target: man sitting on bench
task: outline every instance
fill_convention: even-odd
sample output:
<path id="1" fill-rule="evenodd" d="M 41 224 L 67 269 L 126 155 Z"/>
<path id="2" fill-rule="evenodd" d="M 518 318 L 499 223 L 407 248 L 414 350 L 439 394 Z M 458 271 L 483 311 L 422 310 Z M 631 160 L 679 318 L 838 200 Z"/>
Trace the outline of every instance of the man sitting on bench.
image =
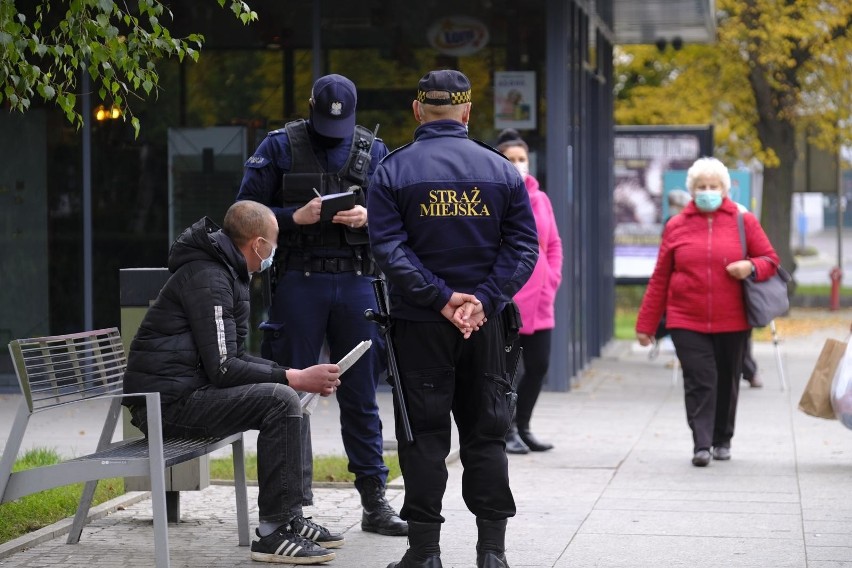
<path id="1" fill-rule="evenodd" d="M 300 431 L 302 412 L 297 390 L 329 396 L 340 383 L 338 364 L 319 364 L 298 371 L 246 353 L 245 344 L 249 323 L 250 277 L 270 266 L 278 239 L 278 224 L 270 208 L 253 201 L 239 201 L 227 210 L 222 229 L 206 217 L 185 230 L 172 246 L 169 255 L 169 269 L 172 274 L 149 309 L 130 347 L 124 382 L 124 393 L 160 392 L 164 436 L 191 438 L 225 436 L 251 429 L 259 430 L 258 442 L 259 525 L 251 545 L 251 558 L 257 561 L 313 565 L 334 559 L 334 553 L 326 549 L 342 546 L 344 538 L 302 516 L 302 447 Z M 145 407 L 129 400 L 133 424 L 147 433 Z"/>

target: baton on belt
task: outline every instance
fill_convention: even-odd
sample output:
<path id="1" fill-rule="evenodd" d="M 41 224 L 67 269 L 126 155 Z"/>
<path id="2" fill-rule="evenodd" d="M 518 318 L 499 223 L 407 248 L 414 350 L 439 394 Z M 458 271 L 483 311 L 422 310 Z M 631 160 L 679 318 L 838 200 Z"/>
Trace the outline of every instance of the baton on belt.
<path id="1" fill-rule="evenodd" d="M 381 334 L 385 339 L 388 369 L 399 410 L 399 415 L 405 441 L 410 444 L 414 442 L 414 438 L 409 419 L 395 352 L 390 332 L 392 325 L 387 304 L 384 279 L 373 279 L 372 283 L 377 304 L 378 312 L 368 308 L 364 314 L 366 319 L 380 326 Z"/>

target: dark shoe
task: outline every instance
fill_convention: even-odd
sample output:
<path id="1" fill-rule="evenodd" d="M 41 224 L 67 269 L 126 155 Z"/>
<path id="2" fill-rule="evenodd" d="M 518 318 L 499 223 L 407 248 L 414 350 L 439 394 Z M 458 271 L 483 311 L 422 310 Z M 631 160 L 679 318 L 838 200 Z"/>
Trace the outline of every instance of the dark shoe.
<path id="1" fill-rule="evenodd" d="M 477 554 L 477 568 L 509 568 L 505 555 L 503 554 L 498 555 L 494 553 Z"/>
<path id="2" fill-rule="evenodd" d="M 345 542 L 343 535 L 339 534 L 333 534 L 326 528 L 314 522 L 309 518 L 299 516 L 290 521 L 289 526 L 290 530 L 296 534 L 312 541 L 327 549 L 341 547 Z"/>
<path id="3" fill-rule="evenodd" d="M 745 380 L 749 383 L 751 388 L 761 388 L 765 385 L 759 375 L 754 375 L 754 376 Z"/>
<path id="4" fill-rule="evenodd" d="M 387 568 L 442 568 L 440 556 L 440 537 L 441 523 L 424 523 L 412 521 L 408 521 L 409 531 L 408 537 L 409 547 L 401 560 L 388 564 Z"/>
<path id="5" fill-rule="evenodd" d="M 518 434 L 520 438 L 530 451 L 541 452 L 549 450 L 553 448 L 553 444 L 538 441 L 528 428 L 518 427 Z"/>
<path id="6" fill-rule="evenodd" d="M 520 438 L 517 428 L 513 425 L 507 433 L 505 438 L 506 444 L 506 452 L 509 454 L 525 454 L 529 453 L 529 449 Z"/>
<path id="7" fill-rule="evenodd" d="M 720 461 L 726 461 L 731 459 L 731 452 L 730 448 L 722 447 L 713 447 L 713 459 Z"/>
<path id="8" fill-rule="evenodd" d="M 443 568 L 441 560 L 439 556 L 431 556 L 423 560 L 414 560 L 407 558 L 404 556 L 402 560 L 388 564 L 387 568 Z"/>
<path id="9" fill-rule="evenodd" d="M 408 524 L 401 519 L 385 498 L 385 488 L 380 478 L 376 477 L 368 477 L 356 480 L 356 486 L 361 496 L 361 501 L 363 509 L 361 527 L 363 531 L 376 533 L 388 536 L 408 536 Z"/>
<path id="10" fill-rule="evenodd" d="M 506 519 L 494 521 L 477 518 L 478 538 L 476 547 L 477 553 L 477 568 L 508 568 L 508 563 L 505 556 L 505 535 L 507 523 Z"/>
<path id="11" fill-rule="evenodd" d="M 256 531 L 250 547 L 252 560 L 263 562 L 287 564 L 318 564 L 335 559 L 335 553 L 319 546 L 311 540 L 286 531 L 286 525 L 263 538 Z"/>
<path id="12" fill-rule="evenodd" d="M 711 459 L 711 455 L 709 450 L 703 450 L 703 449 L 694 453 L 692 460 L 692 464 L 697 467 L 705 467 L 710 463 Z"/>

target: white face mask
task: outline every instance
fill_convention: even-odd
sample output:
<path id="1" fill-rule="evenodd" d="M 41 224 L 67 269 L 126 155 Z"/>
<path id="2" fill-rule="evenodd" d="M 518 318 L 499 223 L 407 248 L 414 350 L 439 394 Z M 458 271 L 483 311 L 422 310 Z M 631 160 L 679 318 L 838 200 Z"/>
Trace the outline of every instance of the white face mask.
<path id="1" fill-rule="evenodd" d="M 525 161 L 514 162 L 514 165 L 519 172 L 522 178 L 525 178 L 529 173 L 529 163 Z"/>

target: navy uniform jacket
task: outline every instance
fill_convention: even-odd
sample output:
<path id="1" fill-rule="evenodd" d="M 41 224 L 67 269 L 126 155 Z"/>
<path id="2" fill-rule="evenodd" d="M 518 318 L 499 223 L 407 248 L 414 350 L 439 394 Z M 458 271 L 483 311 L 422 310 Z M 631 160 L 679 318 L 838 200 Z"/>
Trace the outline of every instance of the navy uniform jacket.
<path id="1" fill-rule="evenodd" d="M 387 276 L 391 314 L 396 318 L 419 321 L 444 321 L 440 312 L 454 291 L 476 294 L 489 317 L 501 311 L 531 275 L 538 256 L 538 242 L 535 222 L 525 185 L 516 168 L 496 150 L 468 138 L 464 124 L 451 120 L 438 120 L 421 125 L 416 131 L 413 142 L 396 150 L 383 159 L 371 180 L 367 203 L 370 229 L 370 242 L 377 264 Z"/>

